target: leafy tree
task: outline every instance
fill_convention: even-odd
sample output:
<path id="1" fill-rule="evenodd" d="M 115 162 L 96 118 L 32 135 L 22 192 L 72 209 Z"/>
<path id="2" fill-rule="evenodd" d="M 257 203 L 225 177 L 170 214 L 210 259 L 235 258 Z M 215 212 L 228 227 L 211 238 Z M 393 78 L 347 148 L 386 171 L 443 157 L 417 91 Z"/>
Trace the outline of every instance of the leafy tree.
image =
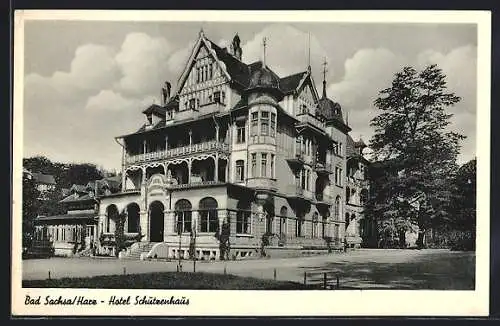
<path id="1" fill-rule="evenodd" d="M 45 199 L 39 201 L 38 215 L 50 216 L 64 214 L 66 211 L 65 207 L 60 203 L 61 198 L 63 200 L 61 192 L 58 188 L 50 191 L 45 194 Z"/>
<path id="2" fill-rule="evenodd" d="M 452 93 L 447 92 L 445 76 L 436 65 L 432 65 L 419 72 L 411 67 L 405 67 L 396 74 L 391 86 L 381 91 L 373 104 L 381 112 L 370 122 L 375 131 L 370 143 L 374 157 L 377 163 L 372 174 L 373 186 L 377 195 L 372 198 L 367 212 L 379 220 L 381 234 L 395 234 L 400 241 L 400 245 L 404 245 L 404 233 L 416 226 L 419 232 L 417 246 L 424 247 L 424 233 L 434 225 L 442 223 L 448 218 L 446 209 L 451 197 L 449 185 L 457 169 L 456 158 L 460 150 L 459 142 L 466 137 L 458 133 L 447 130 L 452 115 L 445 110 L 460 101 L 459 97 Z"/>
<path id="3" fill-rule="evenodd" d="M 22 224 L 23 240 L 24 242 L 33 235 L 33 220 L 37 217 L 38 213 L 38 198 L 40 194 L 36 187 L 33 179 L 23 176 L 23 191 Z"/>
<path id="4" fill-rule="evenodd" d="M 91 181 L 103 178 L 104 174 L 102 170 L 100 170 L 93 164 L 84 163 L 82 164 L 68 164 L 65 169 L 61 173 L 61 187 L 69 187 L 73 184 L 80 184 L 84 185 Z"/>
<path id="5" fill-rule="evenodd" d="M 476 224 L 476 159 L 473 159 L 460 167 L 451 185 L 452 192 L 452 196 L 449 207 L 450 214 L 451 218 L 450 223 L 451 228 L 461 233 L 462 240 L 463 244 L 454 244 L 462 247 L 464 249 L 474 249 Z"/>

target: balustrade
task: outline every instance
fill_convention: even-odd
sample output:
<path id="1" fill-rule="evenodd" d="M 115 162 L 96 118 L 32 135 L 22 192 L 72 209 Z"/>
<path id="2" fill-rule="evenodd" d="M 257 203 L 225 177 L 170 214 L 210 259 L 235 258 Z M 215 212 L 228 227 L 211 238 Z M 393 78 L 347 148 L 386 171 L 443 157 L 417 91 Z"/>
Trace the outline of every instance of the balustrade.
<path id="1" fill-rule="evenodd" d="M 325 127 L 325 123 L 319 120 L 314 116 L 310 114 L 307 113 L 297 114 L 297 119 L 302 123 L 308 123 L 320 129 L 324 129 Z"/>
<path id="2" fill-rule="evenodd" d="M 225 143 L 219 142 L 214 140 L 208 142 L 198 143 L 180 147 L 164 150 L 158 151 L 135 155 L 127 156 L 127 163 L 134 163 L 151 161 L 163 159 L 171 158 L 210 151 L 220 150 L 221 151 L 229 151 L 229 145 Z"/>

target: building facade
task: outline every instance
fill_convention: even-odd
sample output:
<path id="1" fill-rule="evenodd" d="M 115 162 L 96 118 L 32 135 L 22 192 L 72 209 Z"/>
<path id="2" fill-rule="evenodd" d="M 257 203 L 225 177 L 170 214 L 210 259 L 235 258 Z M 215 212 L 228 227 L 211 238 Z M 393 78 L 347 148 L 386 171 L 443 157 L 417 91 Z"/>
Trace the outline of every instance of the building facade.
<path id="1" fill-rule="evenodd" d="M 123 234 L 127 239 L 137 238 L 137 242 L 122 252 L 122 256 L 140 255 L 154 257 L 196 257 L 200 259 L 220 259 L 220 237 L 222 230 L 227 230 L 231 256 L 235 259 L 256 255 L 263 243 L 270 249 L 280 251 L 309 248 L 344 247 L 347 232 L 355 238 L 353 244 L 359 246 L 359 228 L 348 229 L 345 217 L 363 213 L 349 211 L 346 202 L 347 176 L 349 157 L 347 146 L 351 129 L 344 119 L 340 105 L 327 98 L 325 79 L 321 96 L 317 90 L 309 67 L 301 72 L 281 78 L 266 65 L 265 60 L 247 64 L 241 61 L 242 52 L 239 36 L 235 36 L 229 49 L 218 47 L 201 32 L 174 91 L 169 82 L 164 83 L 162 105 L 153 104 L 144 111 L 144 123 L 137 132 L 117 137 L 123 148 L 121 192 L 100 196 L 98 229 L 100 251 L 112 251 L 120 219 L 124 219 Z"/>
<path id="2" fill-rule="evenodd" d="M 122 178 L 110 177 L 101 180 L 90 182 L 86 185 L 79 185 L 75 184 L 68 190 L 69 194 L 59 202 L 64 206 L 66 213 L 61 215 L 45 216 L 38 216 L 34 221 L 34 241 L 48 240 L 56 256 L 72 256 L 76 254 L 86 254 L 91 255 L 97 242 L 97 222 L 99 206 L 98 197 L 116 192 L 121 190 L 120 179 Z"/>

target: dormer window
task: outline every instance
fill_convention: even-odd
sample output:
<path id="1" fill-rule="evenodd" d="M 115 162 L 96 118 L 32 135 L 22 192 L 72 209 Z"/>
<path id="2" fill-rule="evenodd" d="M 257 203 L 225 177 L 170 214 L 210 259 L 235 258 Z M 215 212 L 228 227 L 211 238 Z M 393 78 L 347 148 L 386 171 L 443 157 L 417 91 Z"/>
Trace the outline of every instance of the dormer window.
<path id="1" fill-rule="evenodd" d="M 168 110 L 166 113 L 166 120 L 172 120 L 174 116 L 174 114 L 173 110 Z"/>
<path id="2" fill-rule="evenodd" d="M 147 121 L 148 125 L 152 125 L 153 121 L 152 120 L 152 114 L 148 114 L 147 117 Z"/>
<path id="3" fill-rule="evenodd" d="M 213 102 L 216 103 L 223 104 L 225 101 L 225 93 L 222 91 L 217 91 L 213 93 Z"/>
<path id="4" fill-rule="evenodd" d="M 199 100 L 195 98 L 193 98 L 188 101 L 188 108 L 191 110 L 195 110 L 197 109 L 199 104 Z"/>

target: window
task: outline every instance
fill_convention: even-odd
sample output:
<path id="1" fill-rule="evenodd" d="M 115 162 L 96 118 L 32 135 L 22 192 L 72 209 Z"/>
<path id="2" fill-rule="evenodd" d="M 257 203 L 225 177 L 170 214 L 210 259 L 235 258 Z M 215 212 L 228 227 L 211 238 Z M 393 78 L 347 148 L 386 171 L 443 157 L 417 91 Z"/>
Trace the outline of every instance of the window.
<path id="1" fill-rule="evenodd" d="M 175 232 L 178 233 L 192 232 L 192 206 L 189 201 L 185 199 L 180 199 L 182 200 L 177 201 L 175 205 L 175 211 L 176 219 Z"/>
<path id="2" fill-rule="evenodd" d="M 323 217 L 322 222 L 322 238 L 325 238 L 326 234 L 326 226 L 327 220 L 326 222 L 326 217 Z"/>
<path id="3" fill-rule="evenodd" d="M 280 210 L 280 236 L 286 234 L 287 230 L 287 224 L 286 226 L 287 218 L 287 207 L 283 206 Z"/>
<path id="4" fill-rule="evenodd" d="M 334 212 L 335 220 L 339 220 L 341 215 L 341 203 L 340 196 L 337 196 L 335 201 Z"/>
<path id="5" fill-rule="evenodd" d="M 339 186 L 341 185 L 340 180 L 341 179 L 340 176 L 341 176 L 340 173 L 341 169 L 339 167 L 335 167 L 335 184 Z"/>
<path id="6" fill-rule="evenodd" d="M 213 101 L 216 103 L 221 103 L 221 93 L 220 91 L 216 91 L 215 93 L 214 91 L 213 97 Z"/>
<path id="7" fill-rule="evenodd" d="M 339 143 L 338 148 L 338 155 L 341 156 L 342 156 L 343 150 L 343 144 L 341 143 Z"/>
<path id="8" fill-rule="evenodd" d="M 237 143 L 245 143 L 245 135 L 246 131 L 245 124 L 243 123 L 237 125 Z"/>
<path id="9" fill-rule="evenodd" d="M 209 64 L 209 79 L 212 79 L 213 77 L 213 65 L 211 64 Z"/>
<path id="10" fill-rule="evenodd" d="M 335 231 L 334 238 L 336 242 L 340 241 L 340 226 L 337 224 L 335 224 Z"/>
<path id="11" fill-rule="evenodd" d="M 312 220 L 312 238 L 317 238 L 319 234 L 318 225 L 319 220 L 318 216 L 319 216 L 317 212 L 316 211 L 313 215 Z"/>
<path id="12" fill-rule="evenodd" d="M 258 135 L 258 112 L 253 112 L 251 116 L 251 136 Z"/>
<path id="13" fill-rule="evenodd" d="M 273 137 L 275 137 L 276 133 L 276 115 L 275 113 L 271 113 L 271 126 L 270 124 L 271 130 L 271 134 L 269 134 Z"/>
<path id="14" fill-rule="evenodd" d="M 256 177 L 257 175 L 256 166 L 257 164 L 256 153 L 252 153 L 251 156 L 251 169 L 252 177 Z"/>
<path id="15" fill-rule="evenodd" d="M 236 226 L 236 233 L 239 234 L 250 234 L 251 232 L 250 226 L 251 216 L 251 212 L 249 211 L 238 211 L 237 213 Z"/>
<path id="16" fill-rule="evenodd" d="M 167 116 L 166 120 L 170 120 L 173 119 L 173 110 L 168 110 L 167 112 Z"/>
<path id="17" fill-rule="evenodd" d="M 307 170 L 303 169 L 301 171 L 301 188 L 303 189 L 307 189 L 305 188 L 306 186 L 306 171 Z"/>
<path id="18" fill-rule="evenodd" d="M 196 109 L 197 100 L 194 98 L 193 98 L 189 100 L 189 109 L 193 110 Z"/>
<path id="19" fill-rule="evenodd" d="M 236 229 L 236 234 L 251 234 L 251 211 L 250 207 L 251 207 L 250 203 L 246 201 L 239 201 L 237 205 Z"/>
<path id="20" fill-rule="evenodd" d="M 269 135 L 269 112 L 265 111 L 261 112 L 261 135 Z"/>
<path id="21" fill-rule="evenodd" d="M 237 160 L 236 163 L 236 181 L 241 182 L 242 180 L 243 182 L 245 178 L 244 169 L 244 161 L 242 160 Z"/>
<path id="22" fill-rule="evenodd" d="M 297 217 L 296 222 L 296 237 L 302 237 L 303 235 L 303 225 L 304 221 L 302 217 Z"/>
<path id="23" fill-rule="evenodd" d="M 267 175 L 267 155 L 266 153 L 262 153 L 261 156 L 261 175 L 262 177 L 266 177 Z"/>
<path id="24" fill-rule="evenodd" d="M 350 188 L 348 187 L 346 187 L 346 203 L 349 203 L 350 201 L 350 194 L 351 196 L 350 192 Z"/>
<path id="25" fill-rule="evenodd" d="M 307 170 L 306 171 L 306 188 L 304 189 L 309 190 L 310 188 L 310 182 L 309 182 L 311 178 L 311 171 Z"/>
<path id="26" fill-rule="evenodd" d="M 338 156 L 339 154 L 339 147 L 338 143 L 334 142 L 333 145 L 333 150 L 334 154 Z"/>
<path id="27" fill-rule="evenodd" d="M 270 165 L 270 177 L 274 179 L 275 177 L 275 170 L 274 172 L 275 166 L 274 168 L 275 162 L 275 155 L 273 154 L 271 154 Z"/>
<path id="28" fill-rule="evenodd" d="M 200 220 L 200 232 L 217 232 L 219 224 L 218 218 L 217 207 L 217 201 L 211 197 L 207 197 L 199 201 L 201 202 L 199 204 L 200 212 L 199 210 Z"/>

